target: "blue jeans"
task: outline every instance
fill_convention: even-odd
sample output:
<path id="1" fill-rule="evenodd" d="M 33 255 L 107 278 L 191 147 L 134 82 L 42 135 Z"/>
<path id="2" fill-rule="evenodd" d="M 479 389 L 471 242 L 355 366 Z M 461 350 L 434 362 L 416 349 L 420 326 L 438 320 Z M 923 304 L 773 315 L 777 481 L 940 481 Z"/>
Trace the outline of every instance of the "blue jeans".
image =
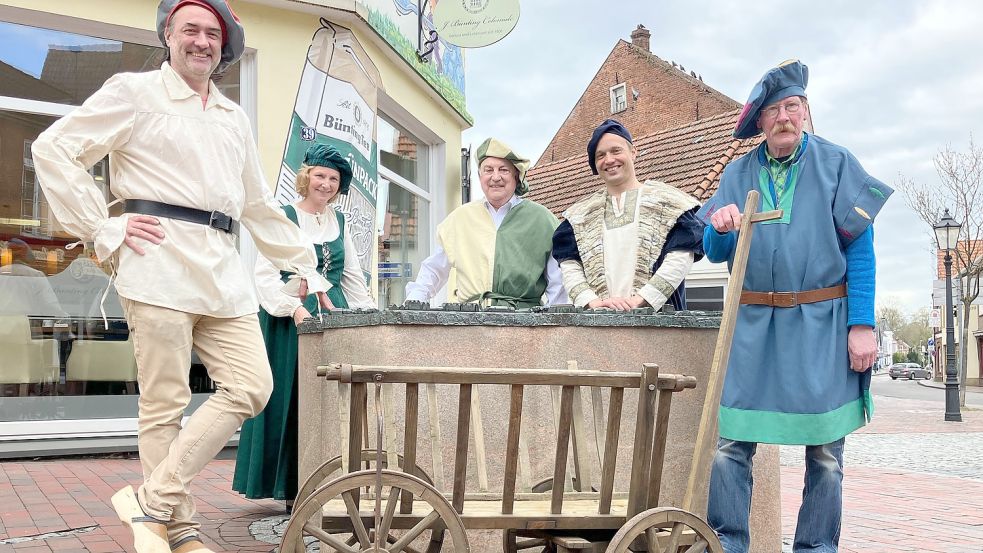
<path id="1" fill-rule="evenodd" d="M 802 503 L 799 511 L 793 547 L 795 552 L 837 553 L 840 532 L 842 508 L 843 452 L 845 439 L 841 439 L 831 443 L 817 446 L 806 446 L 806 468 Z M 749 520 L 753 482 L 752 471 L 752 459 L 756 451 L 757 443 L 736 441 L 720 438 L 712 467 L 709 489 L 708 518 L 710 525 L 718 535 L 726 553 L 747 553 L 750 543 Z"/>

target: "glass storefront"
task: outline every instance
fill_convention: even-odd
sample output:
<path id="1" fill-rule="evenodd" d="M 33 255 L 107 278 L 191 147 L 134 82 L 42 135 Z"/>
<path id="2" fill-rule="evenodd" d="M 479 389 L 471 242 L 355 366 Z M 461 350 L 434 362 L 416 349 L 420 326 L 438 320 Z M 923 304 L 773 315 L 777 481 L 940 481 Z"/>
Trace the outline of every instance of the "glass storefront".
<path id="1" fill-rule="evenodd" d="M 136 370 L 133 347 L 118 298 L 110 284 L 109 269 L 98 264 L 89 245 L 71 246 L 77 239 L 63 231 L 51 215 L 35 175 L 30 150 L 35 138 L 58 118 L 83 102 L 115 73 L 149 71 L 159 67 L 164 55 L 163 48 L 0 21 L 0 129 L 0 356 L 0 422 L 136 417 Z M 114 200 L 108 159 L 103 159 L 90 170 L 95 182 L 103 189 L 107 204 Z M 240 98 L 240 73 L 238 64 L 230 68 L 217 83 L 225 95 L 238 102 Z M 210 392 L 212 386 L 202 366 L 195 362 L 190 368 L 194 393 Z M 110 209 L 111 216 L 121 213 L 118 205 Z M 108 326 L 104 324 L 101 310 L 105 310 Z"/>
<path id="2" fill-rule="evenodd" d="M 380 190 L 379 195 L 379 308 L 400 304 L 405 300 L 405 284 L 415 279 L 421 263 L 430 254 L 431 200 L 429 177 L 431 148 L 422 141 L 395 123 L 385 118 L 380 118 L 378 128 Z"/>

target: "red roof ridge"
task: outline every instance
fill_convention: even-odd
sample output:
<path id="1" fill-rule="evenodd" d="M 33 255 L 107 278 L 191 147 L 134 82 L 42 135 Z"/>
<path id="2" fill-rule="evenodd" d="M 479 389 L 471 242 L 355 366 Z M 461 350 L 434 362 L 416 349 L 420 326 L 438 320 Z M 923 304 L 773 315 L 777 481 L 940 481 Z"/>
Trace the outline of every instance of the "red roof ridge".
<path id="1" fill-rule="evenodd" d="M 664 68 L 677 71 L 686 78 L 689 83 L 704 89 L 709 92 L 719 96 L 737 105 L 740 105 L 738 101 L 708 85 L 702 80 L 695 77 L 678 67 L 674 67 L 671 63 L 667 61 L 650 51 L 640 47 L 622 38 L 618 41 L 624 43 L 638 54 L 644 56 L 647 60 Z"/>

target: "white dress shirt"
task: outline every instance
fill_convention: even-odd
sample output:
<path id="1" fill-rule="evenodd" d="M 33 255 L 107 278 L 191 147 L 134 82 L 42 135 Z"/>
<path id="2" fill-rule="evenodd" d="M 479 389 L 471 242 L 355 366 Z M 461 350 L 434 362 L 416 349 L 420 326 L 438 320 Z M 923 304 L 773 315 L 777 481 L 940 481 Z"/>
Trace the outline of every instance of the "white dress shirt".
<path id="1" fill-rule="evenodd" d="M 41 134 L 32 147 L 37 176 L 54 216 L 65 230 L 85 241 L 92 241 L 100 261 L 116 257 L 116 287 L 120 297 L 191 313 L 222 317 L 237 317 L 256 312 L 258 304 L 252 286 L 238 258 L 235 235 L 199 224 L 159 217 L 164 239 L 160 245 L 136 239 L 147 255 L 141 255 L 122 245 L 128 216 L 109 217 L 104 193 L 86 171 L 106 155 L 110 155 L 111 191 L 117 198 L 150 200 L 211 211 L 221 211 L 242 223 L 252 236 L 260 253 L 275 261 L 277 266 L 307 279 L 311 292 L 328 290 L 329 284 L 316 271 L 316 252 L 278 207 L 264 178 L 247 116 L 240 107 L 223 96 L 210 81 L 207 103 L 165 62 L 159 71 L 117 74 L 81 105 Z M 288 289 L 296 290 L 300 279 L 293 279 Z"/>
<path id="2" fill-rule="evenodd" d="M 302 303 L 297 296 L 284 293 L 280 272 L 265 256 L 258 255 L 255 269 L 255 281 L 260 304 L 265 311 L 276 317 L 290 317 Z M 378 306 L 368 291 L 350 233 L 346 232 L 344 237 L 345 263 L 340 283 L 344 295 L 350 308 L 372 309 Z M 334 209 L 329 205 L 324 214 L 310 214 L 299 207 L 294 204 L 300 229 L 307 243 L 311 244 L 329 242 L 336 240 L 340 231 Z"/>
<path id="3" fill-rule="evenodd" d="M 406 287 L 406 301 L 430 301 L 448 281 L 451 268 L 449 259 L 440 244 L 438 243 L 433 254 L 423 261 L 415 281 L 408 283 Z M 569 302 L 563 283 L 559 265 L 554 258 L 550 256 L 545 269 L 547 283 L 546 294 L 546 305 L 564 304 Z M 524 200 L 518 195 L 514 195 L 502 207 L 497 209 L 485 199 L 484 203 L 492 218 L 496 229 L 498 229 L 511 209 Z"/>

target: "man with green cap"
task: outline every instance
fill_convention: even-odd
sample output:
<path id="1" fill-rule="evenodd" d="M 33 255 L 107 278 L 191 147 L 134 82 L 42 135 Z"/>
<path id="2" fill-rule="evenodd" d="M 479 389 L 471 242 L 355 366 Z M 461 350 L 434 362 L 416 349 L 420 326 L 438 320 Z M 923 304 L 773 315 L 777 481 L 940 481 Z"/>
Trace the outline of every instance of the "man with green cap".
<path id="1" fill-rule="evenodd" d="M 241 107 L 221 94 L 211 77 L 237 61 L 245 49 L 243 28 L 226 0 L 162 0 L 157 8 L 157 31 L 168 57 L 158 70 L 114 75 L 80 106 L 45 130 L 32 145 L 34 166 L 53 215 L 66 231 L 93 245 L 100 262 L 110 262 L 134 347 L 139 379 L 138 444 L 144 480 L 135 492 L 128 484 L 112 497 L 116 514 L 132 530 L 136 553 L 210 552 L 199 537 L 190 483 L 228 442 L 244 420 L 260 412 L 270 396 L 273 381 L 257 317 L 257 300 L 236 248 L 240 223 L 248 229 L 260 253 L 295 276 L 284 288 L 291 294 L 306 296 L 313 291 L 326 306 L 328 283 L 317 271 L 316 253 L 278 207 L 264 178 L 249 119 Z M 200 357 L 217 390 L 182 423 L 192 396 L 189 379 L 192 348 Z M 124 202 L 122 215 L 110 216 L 105 189 L 87 171 L 107 154 L 110 159 L 113 194 Z"/>
<path id="2" fill-rule="evenodd" d="M 761 192 L 759 211 L 782 209 L 783 218 L 757 224 L 750 248 L 719 412 L 719 440 L 709 483 L 708 519 L 727 553 L 748 552 L 753 459 L 758 443 L 805 446 L 805 484 L 792 548 L 793 552 L 837 552 L 842 510 L 843 453 L 846 435 L 864 425 L 871 414 L 870 371 L 877 354 L 874 326 L 875 261 L 872 222 L 893 190 L 867 173 L 853 155 L 844 148 L 809 132 L 810 109 L 805 94 L 809 69 L 797 60 L 789 60 L 768 71 L 752 90 L 733 135 L 744 140 L 764 132 L 765 142 L 725 167 L 718 189 L 698 214 L 707 223 L 703 243 L 710 261 L 733 263 L 746 194 L 752 189 Z"/>
<path id="3" fill-rule="evenodd" d="M 468 203 L 455 210 L 437 227 L 437 250 L 423 262 L 416 281 L 407 284 L 406 301 L 430 301 L 448 281 L 452 270 L 456 273 L 454 290 L 447 295 L 451 303 L 479 302 L 486 305 L 528 308 L 542 305 L 544 293 L 548 306 L 567 302 L 558 265 L 551 255 L 552 244 L 551 237 L 558 223 L 556 217 L 545 207 L 522 197 L 530 189 L 524 178 L 530 161 L 518 155 L 506 144 L 494 138 L 488 138 L 476 150 L 480 183 L 485 197 Z"/>

